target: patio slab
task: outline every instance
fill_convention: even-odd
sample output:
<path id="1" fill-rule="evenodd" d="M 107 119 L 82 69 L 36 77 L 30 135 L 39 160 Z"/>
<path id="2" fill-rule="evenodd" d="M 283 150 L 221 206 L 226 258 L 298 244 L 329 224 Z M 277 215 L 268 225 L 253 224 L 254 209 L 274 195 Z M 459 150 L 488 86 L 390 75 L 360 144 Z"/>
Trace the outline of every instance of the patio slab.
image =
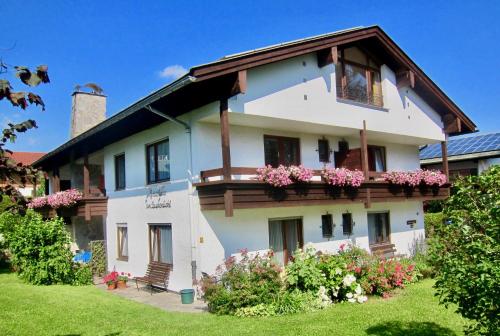
<path id="1" fill-rule="evenodd" d="M 209 312 L 205 302 L 195 299 L 192 304 L 182 304 L 180 295 L 176 293 L 154 290 L 152 296 L 150 293 L 150 288 L 142 286 L 144 287 L 139 286 L 139 292 L 134 284 L 130 283 L 126 289 L 107 290 L 107 285 L 100 283 L 95 286 L 110 293 L 117 295 L 142 303 L 157 307 L 167 311 L 191 313 L 198 313 Z"/>

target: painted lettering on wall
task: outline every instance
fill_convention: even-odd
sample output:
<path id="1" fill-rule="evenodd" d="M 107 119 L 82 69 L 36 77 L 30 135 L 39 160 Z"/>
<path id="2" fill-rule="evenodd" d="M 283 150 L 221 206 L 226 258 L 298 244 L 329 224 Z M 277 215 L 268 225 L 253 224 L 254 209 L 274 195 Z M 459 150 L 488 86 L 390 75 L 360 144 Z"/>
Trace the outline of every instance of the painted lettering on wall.
<path id="1" fill-rule="evenodd" d="M 171 208 L 171 200 L 167 198 L 166 186 L 158 186 L 156 187 L 152 187 L 148 188 L 148 193 L 145 199 L 145 205 L 147 209 L 166 208 Z"/>

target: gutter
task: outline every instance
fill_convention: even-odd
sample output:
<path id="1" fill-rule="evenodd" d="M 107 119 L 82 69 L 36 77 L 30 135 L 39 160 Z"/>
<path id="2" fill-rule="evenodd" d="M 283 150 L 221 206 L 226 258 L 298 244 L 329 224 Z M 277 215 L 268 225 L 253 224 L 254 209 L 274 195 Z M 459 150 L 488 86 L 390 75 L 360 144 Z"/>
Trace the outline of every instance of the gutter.
<path id="1" fill-rule="evenodd" d="M 187 136 L 188 168 L 187 166 L 188 180 L 188 206 L 189 220 L 191 240 L 191 260 L 192 276 L 193 284 L 196 280 L 197 267 L 196 254 L 196 243 L 195 239 L 196 235 L 194 221 L 192 211 L 191 199 L 193 192 L 192 152 L 192 132 L 191 126 L 187 123 L 183 121 L 173 117 L 154 108 L 149 105 L 144 107 L 151 112 L 160 116 L 184 128 Z"/>

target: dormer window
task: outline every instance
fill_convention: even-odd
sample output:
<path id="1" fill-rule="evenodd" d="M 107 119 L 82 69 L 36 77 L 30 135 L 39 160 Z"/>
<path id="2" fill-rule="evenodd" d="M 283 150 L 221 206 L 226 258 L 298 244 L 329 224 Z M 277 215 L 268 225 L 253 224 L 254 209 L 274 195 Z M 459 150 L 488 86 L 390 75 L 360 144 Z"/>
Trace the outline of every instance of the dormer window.
<path id="1" fill-rule="evenodd" d="M 336 68 L 337 78 L 337 97 L 343 99 L 351 100 L 359 103 L 373 105 L 381 107 L 383 105 L 381 85 L 380 67 L 367 53 L 356 47 L 350 47 L 340 51 L 340 60 Z"/>

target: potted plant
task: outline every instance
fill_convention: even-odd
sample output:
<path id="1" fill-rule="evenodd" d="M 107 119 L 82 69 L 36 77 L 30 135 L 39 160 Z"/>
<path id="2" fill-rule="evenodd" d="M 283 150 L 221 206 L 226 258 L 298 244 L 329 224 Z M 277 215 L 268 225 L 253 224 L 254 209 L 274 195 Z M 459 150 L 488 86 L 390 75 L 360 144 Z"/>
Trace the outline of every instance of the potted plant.
<path id="1" fill-rule="evenodd" d="M 127 288 L 127 281 L 130 279 L 128 278 L 132 275 L 129 273 L 127 273 L 121 272 L 117 279 L 117 285 L 118 289 L 123 289 Z"/>
<path id="2" fill-rule="evenodd" d="M 112 272 L 108 274 L 103 278 L 103 282 L 107 284 L 108 288 L 108 290 L 113 290 L 115 289 L 117 285 L 118 273 L 115 271 Z"/>

